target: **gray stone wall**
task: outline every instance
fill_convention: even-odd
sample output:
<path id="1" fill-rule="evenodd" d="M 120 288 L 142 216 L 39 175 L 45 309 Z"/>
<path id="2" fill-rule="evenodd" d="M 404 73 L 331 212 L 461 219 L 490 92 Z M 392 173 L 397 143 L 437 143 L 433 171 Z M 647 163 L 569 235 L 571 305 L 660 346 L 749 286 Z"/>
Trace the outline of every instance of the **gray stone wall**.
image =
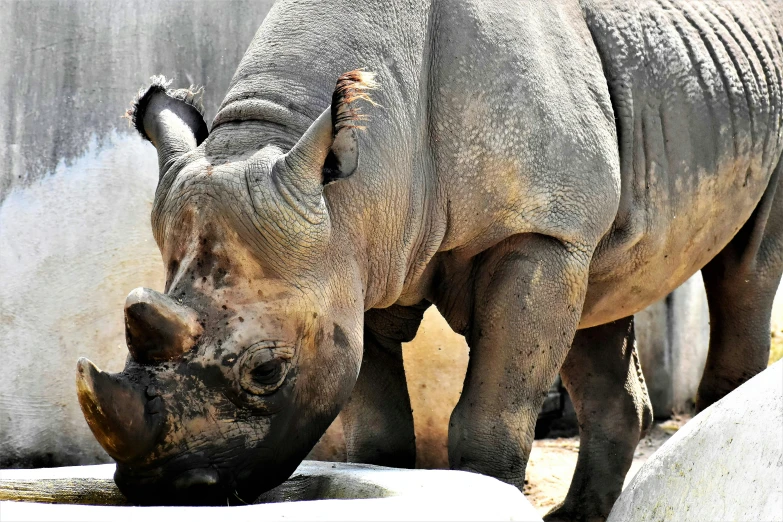
<path id="1" fill-rule="evenodd" d="M 673 413 L 689 412 L 692 407 L 707 355 L 709 339 L 709 316 L 703 283 L 700 271 L 664 299 L 652 305 L 635 316 L 635 327 L 638 349 L 654 412 L 656 417 L 668 417 Z"/>
<path id="2" fill-rule="evenodd" d="M 157 179 L 157 160 L 154 148 L 133 133 L 121 116 L 135 93 L 154 74 L 166 74 L 179 86 L 204 85 L 207 122 L 212 119 L 240 59 L 273 0 L 240 0 L 160 2 L 154 0 L 0 1 L 0 217 L 0 467 L 97 463 L 109 459 L 93 438 L 79 410 L 75 390 L 75 360 L 84 355 L 112 372 L 122 368 L 126 354 L 122 310 L 125 295 L 137 285 L 163 289 L 163 267 L 149 227 L 149 215 Z"/>

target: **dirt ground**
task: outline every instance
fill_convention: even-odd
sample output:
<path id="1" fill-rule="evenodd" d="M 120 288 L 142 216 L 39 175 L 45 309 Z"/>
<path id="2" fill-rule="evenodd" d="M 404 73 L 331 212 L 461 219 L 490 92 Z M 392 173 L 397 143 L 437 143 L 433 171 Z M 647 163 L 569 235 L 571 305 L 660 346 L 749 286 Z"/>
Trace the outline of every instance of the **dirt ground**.
<path id="1" fill-rule="evenodd" d="M 535 440 L 527 469 L 525 495 L 539 512 L 543 515 L 562 500 L 566 494 L 576 465 L 579 448 L 579 437 Z M 690 416 L 678 416 L 664 422 L 656 422 L 648 435 L 637 446 L 632 466 L 626 477 L 625 485 L 627 485 L 645 461 L 684 424 L 689 420 Z"/>

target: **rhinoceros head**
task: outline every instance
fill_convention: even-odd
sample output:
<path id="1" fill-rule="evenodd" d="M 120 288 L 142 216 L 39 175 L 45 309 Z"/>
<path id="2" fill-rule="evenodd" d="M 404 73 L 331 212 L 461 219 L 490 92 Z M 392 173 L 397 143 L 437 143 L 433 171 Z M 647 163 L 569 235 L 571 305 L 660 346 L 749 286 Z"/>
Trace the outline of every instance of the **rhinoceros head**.
<path id="1" fill-rule="evenodd" d="M 77 382 L 80 405 L 95 437 L 118 464 L 115 479 L 122 492 L 136 503 L 250 503 L 259 493 L 285 481 L 317 441 L 348 398 L 360 369 L 363 307 L 362 275 L 354 259 L 341 247 L 322 193 L 324 184 L 351 175 L 358 162 L 356 111 L 350 104 L 365 97 L 372 78 L 356 70 L 340 77 L 331 105 L 294 144 L 253 125 L 224 129 L 209 136 L 192 90 L 172 91 L 160 77 L 138 98 L 130 114 L 139 132 L 157 148 L 161 175 L 153 209 L 152 226 L 168 272 L 165 293 L 139 287 L 128 296 L 125 307 L 126 335 L 130 356 L 120 374 L 103 373 L 85 358 L 78 361 Z"/>

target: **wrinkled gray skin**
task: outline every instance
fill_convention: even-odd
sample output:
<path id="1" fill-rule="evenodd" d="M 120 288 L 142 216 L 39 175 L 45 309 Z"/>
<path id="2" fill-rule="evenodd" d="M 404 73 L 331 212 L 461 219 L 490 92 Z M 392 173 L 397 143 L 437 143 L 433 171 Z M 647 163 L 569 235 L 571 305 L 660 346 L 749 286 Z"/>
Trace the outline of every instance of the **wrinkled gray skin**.
<path id="1" fill-rule="evenodd" d="M 568 496 L 547 520 L 605 519 L 619 492 L 637 443 L 651 422 L 651 411 L 634 346 L 633 315 L 703 269 L 711 313 L 711 347 L 697 402 L 702 409 L 766 367 L 770 308 L 781 274 L 781 203 L 775 201 L 780 171 L 783 56 L 780 6 L 759 0 L 549 1 L 502 2 L 414 0 L 406 2 L 276 2 L 242 61 L 208 138 L 196 148 L 197 117 L 176 106 L 148 110 L 143 129 L 156 131 L 162 172 L 153 210 L 153 229 L 167 265 L 169 307 L 184 305 L 171 351 L 142 363 L 134 355 L 122 375 L 109 377 L 80 362 L 88 421 L 119 462 L 117 482 L 130 497 L 148 503 L 159 493 L 182 499 L 246 500 L 286 478 L 342 408 L 349 460 L 403 466 L 414 464 L 413 428 L 399 344 L 412 338 L 427 305 L 434 304 L 472 347 L 468 373 L 448 430 L 451 467 L 491 475 L 522 488 L 538 408 L 560 367 L 580 419 L 581 441 L 578 464 Z M 344 138 L 357 147 L 360 164 L 349 179 L 351 168 L 321 167 L 352 162 L 356 151 L 332 141 L 327 109 L 339 74 L 358 67 L 375 72 L 380 88 L 372 93 L 378 108 L 358 100 L 369 120 Z M 132 396 L 149 402 L 130 416 L 145 425 L 144 445 L 127 444 L 130 431 L 108 410 Z M 279 375 L 251 369 L 269 359 L 288 369 L 281 384 L 259 395 L 257 387 Z M 163 303 L 164 298 L 138 291 L 129 306 L 146 300 Z"/>

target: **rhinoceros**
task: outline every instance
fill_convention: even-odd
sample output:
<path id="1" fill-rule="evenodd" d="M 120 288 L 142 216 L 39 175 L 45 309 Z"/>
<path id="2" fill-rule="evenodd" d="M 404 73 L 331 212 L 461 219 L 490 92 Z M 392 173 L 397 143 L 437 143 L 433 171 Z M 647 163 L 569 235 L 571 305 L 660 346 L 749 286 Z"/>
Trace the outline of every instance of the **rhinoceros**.
<path id="1" fill-rule="evenodd" d="M 519 1 L 278 1 L 246 51 L 210 130 L 203 119 L 196 89 L 174 89 L 160 76 L 140 93 L 129 113 L 137 130 L 157 148 L 160 176 L 152 212 L 152 228 L 166 266 L 165 292 L 141 288 L 130 293 L 125 308 L 129 357 L 123 373 L 107 375 L 83 358 L 76 369 L 80 403 L 97 440 L 118 463 L 115 479 L 122 492 L 137 503 L 247 503 L 287 478 L 341 411 L 349 460 L 402 467 L 414 465 L 413 427 L 400 344 L 413 338 L 425 308 L 434 304 L 472 348 L 463 393 L 450 418 L 448 449 L 451 468 L 487 474 L 522 488 L 538 409 L 558 370 L 573 399 L 581 427 L 578 464 L 567 498 L 548 515 L 548 520 L 605 519 L 619 493 L 637 443 L 651 424 L 652 414 L 635 347 L 632 314 L 666 295 L 698 270 L 703 272 L 711 314 L 711 346 L 696 405 L 703 409 L 764 368 L 768 358 L 770 309 L 783 267 L 783 205 L 775 198 L 780 176 L 783 55 L 781 4 L 759 0 L 535 0 Z"/>

